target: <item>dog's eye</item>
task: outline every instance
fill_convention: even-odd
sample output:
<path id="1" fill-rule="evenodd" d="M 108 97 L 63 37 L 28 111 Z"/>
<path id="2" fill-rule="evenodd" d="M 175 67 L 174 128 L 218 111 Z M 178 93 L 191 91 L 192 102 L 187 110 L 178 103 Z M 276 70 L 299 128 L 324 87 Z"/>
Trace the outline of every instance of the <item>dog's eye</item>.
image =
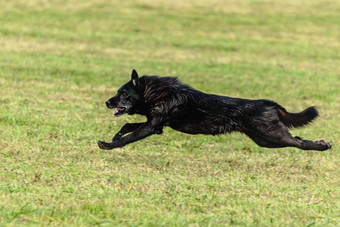
<path id="1" fill-rule="evenodd" d="M 128 96 L 126 92 L 122 92 L 121 94 L 123 97 L 127 97 Z"/>

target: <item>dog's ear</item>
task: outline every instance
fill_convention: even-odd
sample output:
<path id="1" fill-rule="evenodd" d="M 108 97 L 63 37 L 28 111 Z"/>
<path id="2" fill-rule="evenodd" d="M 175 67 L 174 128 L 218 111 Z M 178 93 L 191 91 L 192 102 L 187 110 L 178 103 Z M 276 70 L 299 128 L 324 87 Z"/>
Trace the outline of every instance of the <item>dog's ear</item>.
<path id="1" fill-rule="evenodd" d="M 131 80 L 134 86 L 138 86 L 139 84 L 139 78 L 137 73 L 135 69 L 133 69 L 131 76 Z"/>

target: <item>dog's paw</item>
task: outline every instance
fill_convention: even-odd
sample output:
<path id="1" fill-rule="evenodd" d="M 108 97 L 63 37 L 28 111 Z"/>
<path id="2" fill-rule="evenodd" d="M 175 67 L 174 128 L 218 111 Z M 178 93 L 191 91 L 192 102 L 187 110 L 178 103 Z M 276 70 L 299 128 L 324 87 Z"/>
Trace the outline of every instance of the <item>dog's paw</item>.
<path id="1" fill-rule="evenodd" d="M 330 142 L 326 141 L 323 139 L 315 141 L 316 143 L 322 145 L 327 146 L 327 149 L 331 149 L 332 148 L 332 144 Z"/>
<path id="2" fill-rule="evenodd" d="M 107 150 L 108 148 L 108 143 L 107 143 L 103 141 L 98 141 L 97 143 L 99 148 L 102 149 L 103 149 Z"/>

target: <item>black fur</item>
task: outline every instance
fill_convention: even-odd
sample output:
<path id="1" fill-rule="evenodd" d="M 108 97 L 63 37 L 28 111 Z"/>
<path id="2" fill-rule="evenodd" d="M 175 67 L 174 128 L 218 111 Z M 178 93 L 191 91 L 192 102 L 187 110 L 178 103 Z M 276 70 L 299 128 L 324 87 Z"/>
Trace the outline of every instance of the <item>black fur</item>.
<path id="1" fill-rule="evenodd" d="M 287 128 L 298 127 L 308 124 L 319 115 L 315 107 L 310 107 L 299 113 L 289 113 L 281 106 L 275 102 L 268 100 L 253 100 L 227 97 L 204 93 L 182 83 L 173 77 L 143 76 L 139 78 L 137 72 L 133 70 L 130 81 L 122 86 L 118 91 L 117 95 L 113 97 L 106 102 L 107 107 L 111 109 L 116 108 L 115 115 L 119 116 L 125 113 L 132 114 L 139 114 L 147 116 L 147 121 L 143 123 L 128 123 L 114 136 L 111 143 L 107 143 L 102 141 L 98 141 L 99 147 L 103 149 L 112 149 L 118 147 L 122 147 L 129 143 L 135 142 L 153 134 L 161 134 L 164 126 L 168 126 L 174 129 L 185 133 L 194 134 L 205 134 L 214 135 L 227 133 L 235 131 L 244 133 L 260 146 L 272 148 L 287 147 L 295 147 L 306 150 L 326 150 L 331 148 L 331 144 L 323 140 L 315 141 L 304 140 L 299 137 L 292 137 Z"/>

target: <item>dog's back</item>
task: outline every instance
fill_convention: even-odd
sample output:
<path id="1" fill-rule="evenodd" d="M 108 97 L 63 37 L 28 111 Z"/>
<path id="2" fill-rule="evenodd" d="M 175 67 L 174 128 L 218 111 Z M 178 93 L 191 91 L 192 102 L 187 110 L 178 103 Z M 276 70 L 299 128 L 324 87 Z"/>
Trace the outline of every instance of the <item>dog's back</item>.
<path id="1" fill-rule="evenodd" d="M 165 119 L 169 118 L 167 125 L 177 130 L 188 133 L 197 134 L 221 134 L 234 131 L 247 131 L 247 128 L 253 127 L 257 118 L 266 115 L 257 126 L 264 124 L 272 124 L 272 121 L 281 120 L 287 127 L 296 127 L 304 125 L 312 121 L 317 115 L 316 109 L 312 107 L 300 113 L 289 113 L 281 106 L 275 102 L 263 99 L 257 100 L 243 99 L 204 93 L 182 83 L 175 77 L 144 76 L 140 78 L 144 87 L 144 94 L 145 102 L 151 105 L 151 115 L 163 115 Z"/>

